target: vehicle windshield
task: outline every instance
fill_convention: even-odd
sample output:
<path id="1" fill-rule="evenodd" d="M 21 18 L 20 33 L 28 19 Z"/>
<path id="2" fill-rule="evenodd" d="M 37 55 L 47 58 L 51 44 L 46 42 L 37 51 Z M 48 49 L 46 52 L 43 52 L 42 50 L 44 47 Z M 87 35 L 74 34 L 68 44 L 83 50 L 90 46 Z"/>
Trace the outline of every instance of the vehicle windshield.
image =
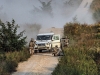
<path id="1" fill-rule="evenodd" d="M 38 35 L 37 38 L 37 40 L 51 40 L 52 36 L 53 35 Z"/>

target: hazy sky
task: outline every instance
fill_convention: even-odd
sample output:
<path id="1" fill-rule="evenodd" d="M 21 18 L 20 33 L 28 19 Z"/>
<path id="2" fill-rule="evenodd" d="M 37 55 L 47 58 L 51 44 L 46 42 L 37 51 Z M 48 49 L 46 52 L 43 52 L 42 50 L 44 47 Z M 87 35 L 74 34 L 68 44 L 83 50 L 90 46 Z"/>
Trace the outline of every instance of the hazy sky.
<path id="1" fill-rule="evenodd" d="M 52 0 L 51 5 L 52 6 L 53 18 L 50 17 L 50 16 L 43 14 L 36 13 L 38 14 L 31 12 L 34 10 L 34 6 L 38 8 L 38 9 L 42 9 L 40 7 L 42 6 L 40 2 L 37 0 L 0 0 L 0 18 L 4 21 L 11 21 L 13 19 L 15 20 L 17 24 L 21 24 L 30 23 L 32 24 L 37 23 L 41 24 L 43 27 L 48 27 L 52 26 L 50 27 L 54 26 L 59 27 L 63 27 L 64 24 L 68 21 L 70 21 L 69 14 L 69 12 L 70 14 L 72 9 L 70 10 L 68 8 L 63 10 L 63 3 L 66 1 L 70 1 L 68 0 L 62 0 L 64 1 L 60 0 Z M 41 0 L 43 3 L 43 1 L 47 2 L 51 0 Z M 65 11 L 68 10 L 70 11 L 67 11 L 68 14 L 65 15 L 66 12 Z M 73 8 L 75 7 L 71 7 Z"/>
<path id="2" fill-rule="evenodd" d="M 52 27 L 63 28 L 64 25 L 68 22 L 72 22 L 73 20 L 73 15 L 75 16 L 74 14 L 76 10 L 77 10 L 79 5 L 80 5 L 82 0 L 70 0 L 72 1 L 68 0 L 52 0 L 51 5 L 53 16 L 52 18 L 51 16 L 44 13 L 38 13 L 33 11 L 34 9 L 34 5 L 37 9 L 41 10 L 42 5 L 39 1 L 39 0 L 0 0 L 0 18 L 3 22 L 10 21 L 10 23 L 13 18 L 20 27 L 21 28 L 17 31 L 19 32 L 23 30 L 26 30 L 26 35 L 28 36 L 28 40 L 29 39 L 33 37 L 36 36 L 37 32 L 38 33 L 37 27 L 40 27 L 33 24 L 36 24 L 34 23 L 41 25 L 41 27 L 46 27 L 44 28 Z M 80 23 L 93 23 L 92 14 L 93 13 L 89 12 L 88 13 L 84 15 L 86 16 L 81 17 L 82 13 L 79 13 L 79 17 L 81 18 L 78 18 Z M 45 1 L 47 3 L 51 0 L 41 0 L 43 2 Z M 68 3 L 64 6 L 65 1 L 70 2 Z M 81 10 L 78 11 L 84 10 L 80 8 Z M 85 0 L 83 1 L 87 1 L 89 0 Z"/>
<path id="3" fill-rule="evenodd" d="M 78 7 L 81 3 L 80 1 L 82 0 L 71 0 L 71 1 L 69 0 L 52 0 L 51 5 L 52 9 L 53 17 L 50 17 L 50 16 L 43 13 L 35 13 L 33 12 L 34 8 L 34 6 L 39 9 L 41 10 L 42 4 L 38 1 L 40 0 L 0 0 L 0 18 L 4 21 L 11 21 L 13 19 L 15 20 L 17 24 L 22 25 L 26 24 L 27 23 L 32 24 L 37 23 L 41 25 L 43 26 L 41 27 L 62 27 L 68 22 L 72 21 L 73 17 L 72 19 L 72 16 L 74 13 L 78 8 Z M 92 23 L 90 18 L 92 18 L 90 14 L 91 13 L 89 13 L 85 16 L 87 20 L 85 20 L 85 18 L 81 20 L 81 18 L 79 18 L 80 22 L 82 22 Z M 68 2 L 70 1 L 70 4 L 67 4 L 64 8 L 64 4 L 66 1 Z M 48 2 L 51 0 L 41 0 L 42 2 L 46 1 L 44 2 Z M 89 0 L 85 0 L 87 1 Z M 80 14 L 81 16 L 81 13 Z"/>

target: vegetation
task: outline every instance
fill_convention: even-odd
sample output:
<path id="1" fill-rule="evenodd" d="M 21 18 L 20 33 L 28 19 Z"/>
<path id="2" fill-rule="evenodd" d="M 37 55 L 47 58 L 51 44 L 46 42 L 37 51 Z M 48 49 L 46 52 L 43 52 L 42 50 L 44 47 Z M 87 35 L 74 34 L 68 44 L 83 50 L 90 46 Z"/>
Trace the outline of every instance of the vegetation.
<path id="1" fill-rule="evenodd" d="M 40 9 L 34 6 L 34 12 L 41 14 L 41 12 L 43 16 L 43 14 L 48 15 L 50 15 L 48 16 L 53 17 L 52 9 L 51 4 L 52 0 L 51 0 L 46 3 L 47 2 L 43 2 L 40 0 L 38 1 L 40 2 L 42 6 L 41 5 Z"/>
<path id="2" fill-rule="evenodd" d="M 64 51 L 65 56 L 61 57 L 60 61 L 59 59 L 59 63 L 58 65 L 52 74 L 55 75 L 100 75 L 100 34 L 99 36 L 100 30 L 100 23 L 99 23 L 92 25 L 83 24 L 77 23 L 67 23 L 64 27 L 64 35 L 68 36 L 70 39 L 70 43 L 69 47 L 66 48 L 65 46 Z"/>
<path id="3" fill-rule="evenodd" d="M 23 35 L 24 31 L 23 31 L 18 34 L 17 33 L 17 28 L 20 26 L 16 25 L 15 26 L 15 22 L 16 21 L 12 20 L 12 23 L 8 22 L 5 24 L 1 22 L 0 25 L 0 51 L 7 51 L 5 52 L 10 51 L 21 50 L 24 46 L 26 43 L 25 39 L 27 38 L 25 37 L 23 37 Z"/>
<path id="4" fill-rule="evenodd" d="M 17 29 L 19 26 L 17 25 L 15 25 L 15 21 L 13 19 L 11 23 L 9 22 L 8 21 L 5 25 L 1 20 L 0 23 L 0 75 L 11 75 L 11 73 L 15 71 L 17 66 L 19 62 L 26 60 L 30 57 L 30 55 L 27 49 L 26 47 L 25 49 L 26 40 L 25 42 L 26 37 L 23 37 L 23 35 L 24 31 L 23 31 L 18 34 Z"/>
<path id="5" fill-rule="evenodd" d="M 81 49 L 76 48 L 72 47 L 74 48 L 68 48 L 64 50 L 66 50 L 65 53 L 66 55 L 63 57 L 61 59 L 56 69 L 55 68 L 55 73 L 54 71 L 53 75 L 97 75 L 97 73 L 98 73 L 96 64 L 91 57 L 87 56 L 85 53 L 80 50 Z"/>
<path id="6" fill-rule="evenodd" d="M 30 55 L 27 49 L 26 48 L 22 50 L 20 50 L 20 51 L 8 52 L 4 54 L 0 54 L 0 75 L 11 75 L 12 72 L 16 71 L 16 67 L 17 67 L 19 62 L 27 60 L 30 56 Z"/>
<path id="7" fill-rule="evenodd" d="M 39 0 L 42 5 L 41 10 L 42 8 L 42 11 L 51 15 L 52 15 L 51 11 L 52 13 L 51 2 L 53 0 L 50 0 L 46 5 L 46 2 L 43 2 Z"/>

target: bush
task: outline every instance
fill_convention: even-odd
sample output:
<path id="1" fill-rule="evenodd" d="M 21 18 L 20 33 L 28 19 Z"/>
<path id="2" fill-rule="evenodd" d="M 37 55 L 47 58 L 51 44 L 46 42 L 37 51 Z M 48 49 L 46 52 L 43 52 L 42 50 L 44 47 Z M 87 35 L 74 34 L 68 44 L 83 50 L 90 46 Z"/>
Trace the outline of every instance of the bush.
<path id="1" fill-rule="evenodd" d="M 92 58 L 84 53 L 84 51 L 80 50 L 77 48 L 69 48 L 65 49 L 65 56 L 60 59 L 62 60 L 60 60 L 58 65 L 55 70 L 52 74 L 55 75 L 98 75 L 98 72 L 96 64 Z"/>
<path id="2" fill-rule="evenodd" d="M 19 26 L 17 25 L 15 25 L 15 21 L 13 20 L 12 19 L 12 23 L 8 22 L 5 24 L 0 20 L 0 75 L 10 75 L 11 73 L 11 72 L 15 71 L 17 66 L 19 62 L 26 60 L 30 57 L 30 55 L 27 49 L 28 48 L 25 48 L 26 43 L 25 39 L 27 38 L 25 37 L 23 37 L 23 35 L 24 31 L 23 31 L 18 34 L 17 32 L 17 28 L 19 28 Z"/>
<path id="3" fill-rule="evenodd" d="M 0 75 L 11 75 L 11 73 L 15 71 L 17 66 L 19 62 L 27 60 L 30 56 L 30 55 L 27 49 L 26 48 L 20 51 L 10 52 L 4 54 L 0 54 L 0 60 L 1 58 L 0 63 Z"/>
<path id="4" fill-rule="evenodd" d="M 9 74 L 16 70 L 16 68 L 18 64 L 13 61 L 9 60 L 4 60 L 6 61 L 2 61 L 0 65 L 0 75 L 11 75 Z"/>
<path id="5" fill-rule="evenodd" d="M 17 25 L 15 25 L 15 21 L 13 20 L 12 19 L 12 23 L 8 22 L 5 24 L 1 22 L 0 23 L 0 51 L 4 51 L 8 52 L 9 51 L 22 50 L 22 49 L 26 43 L 25 39 L 27 38 L 25 37 L 23 37 L 23 35 L 24 31 L 23 31 L 18 34 L 17 31 L 17 29 L 20 27 Z"/>
<path id="6" fill-rule="evenodd" d="M 10 52 L 6 53 L 6 59 L 9 60 L 15 61 L 16 63 L 27 60 L 28 57 L 29 59 L 30 55 L 27 49 L 24 49 L 24 50 L 17 52 L 18 51 L 12 52 Z"/>
<path id="7" fill-rule="evenodd" d="M 70 44 L 69 44 L 68 48 L 65 48 L 64 51 L 65 56 L 61 57 L 61 58 L 58 65 L 55 69 L 53 73 L 51 74 L 56 75 L 99 75 L 100 73 L 100 39 L 98 33 L 99 35 L 100 29 L 100 23 L 99 23 L 92 25 L 85 24 L 75 23 L 67 23 L 64 27 L 64 35 L 68 36 L 70 40 Z"/>

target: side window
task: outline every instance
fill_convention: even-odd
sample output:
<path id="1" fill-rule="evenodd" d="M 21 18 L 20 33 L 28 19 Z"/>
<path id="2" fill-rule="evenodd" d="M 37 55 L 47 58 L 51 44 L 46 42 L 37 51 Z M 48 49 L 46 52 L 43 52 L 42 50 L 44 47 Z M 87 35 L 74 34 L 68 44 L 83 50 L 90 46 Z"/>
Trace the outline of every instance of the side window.
<path id="1" fill-rule="evenodd" d="M 53 36 L 54 41 L 55 40 L 59 40 L 60 39 L 58 35 L 54 35 L 56 36 Z"/>

